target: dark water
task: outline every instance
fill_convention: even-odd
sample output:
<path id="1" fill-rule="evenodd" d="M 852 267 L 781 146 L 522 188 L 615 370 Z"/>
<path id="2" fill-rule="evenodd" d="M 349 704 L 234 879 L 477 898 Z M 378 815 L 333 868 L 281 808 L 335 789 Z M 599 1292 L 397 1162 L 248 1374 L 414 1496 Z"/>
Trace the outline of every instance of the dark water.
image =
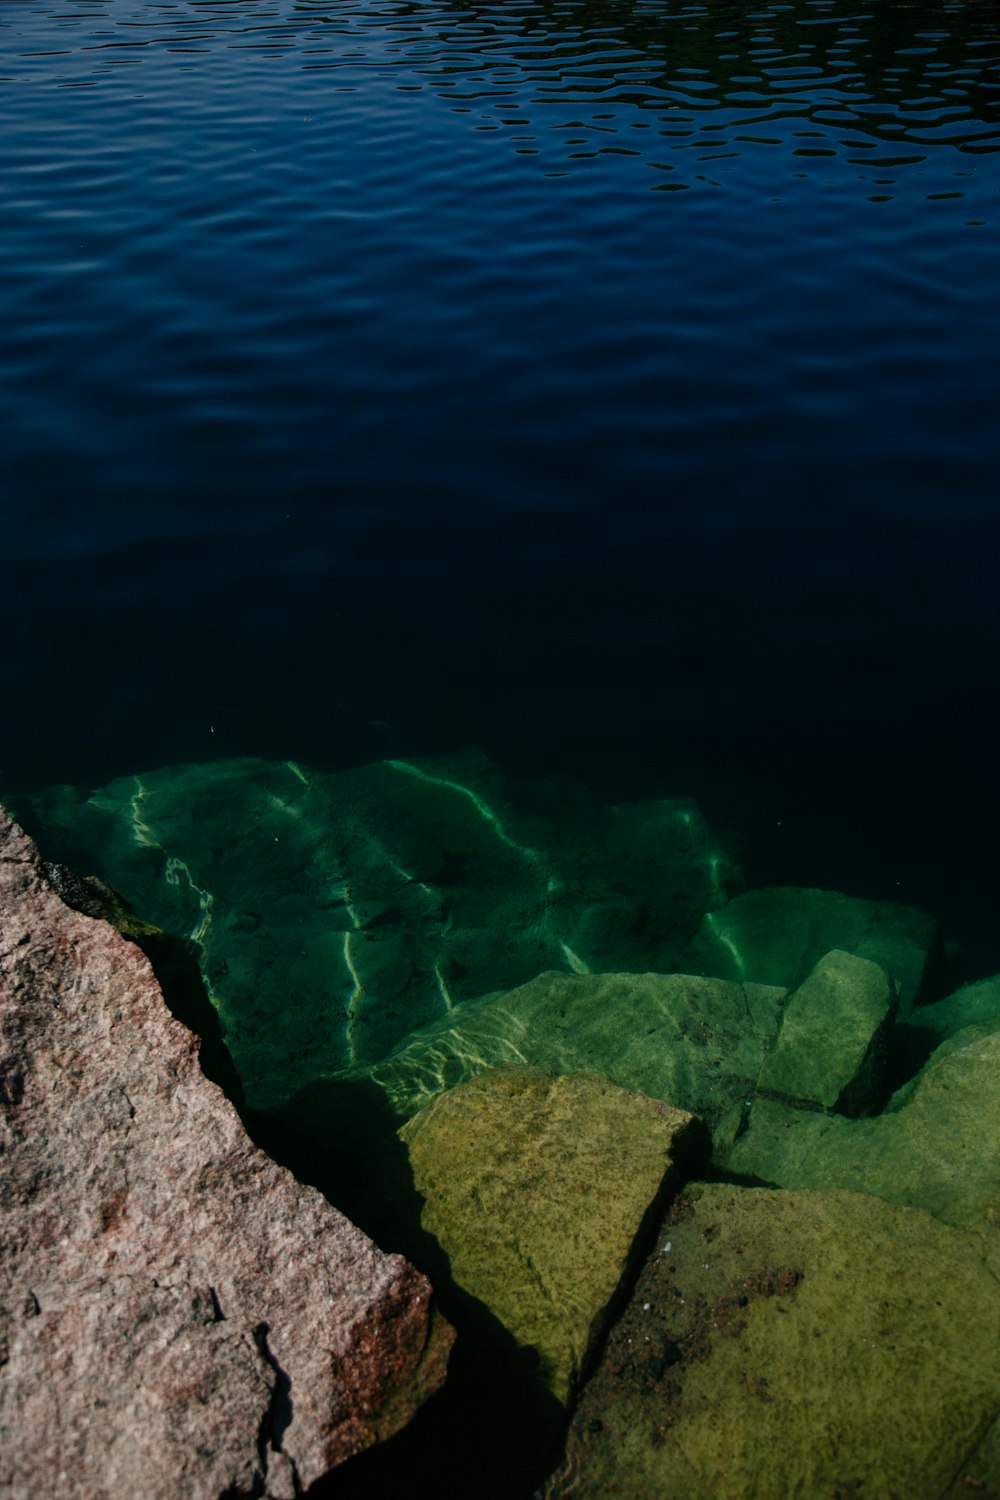
<path id="1" fill-rule="evenodd" d="M 529 3 L 9 0 L 0 7 L 0 612 L 4 657 L 0 786 L 21 788 L 234 754 L 288 756 L 326 767 L 476 743 L 512 768 L 573 770 L 620 796 L 691 794 L 744 841 L 751 878 L 828 884 L 929 906 L 968 944 L 982 973 L 1000 966 L 995 928 L 998 395 L 1000 391 L 1000 25 L 992 0 L 955 4 Z"/>

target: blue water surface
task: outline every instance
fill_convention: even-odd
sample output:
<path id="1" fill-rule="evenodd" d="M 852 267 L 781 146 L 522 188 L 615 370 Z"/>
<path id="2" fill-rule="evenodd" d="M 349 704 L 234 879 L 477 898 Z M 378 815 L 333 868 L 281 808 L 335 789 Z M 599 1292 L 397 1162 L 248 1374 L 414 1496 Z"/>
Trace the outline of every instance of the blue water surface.
<path id="1" fill-rule="evenodd" d="M 8 0 L 0 8 L 0 616 L 4 653 L 0 788 L 97 781 L 177 761 L 262 753 L 332 767 L 477 743 L 510 767 L 578 773 L 619 795 L 693 795 L 742 842 L 752 878 L 826 884 L 925 904 L 1000 965 L 995 925 L 998 464 L 1000 457 L 1000 22 L 992 0 L 940 3 L 527 0 L 473 5 L 437 0 Z"/>

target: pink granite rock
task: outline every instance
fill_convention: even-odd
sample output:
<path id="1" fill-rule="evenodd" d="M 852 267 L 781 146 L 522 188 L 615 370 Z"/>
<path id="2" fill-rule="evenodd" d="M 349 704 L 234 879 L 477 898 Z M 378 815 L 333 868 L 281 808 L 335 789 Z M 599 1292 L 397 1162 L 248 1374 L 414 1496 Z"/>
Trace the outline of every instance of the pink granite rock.
<path id="1" fill-rule="evenodd" d="M 251 1144 L 233 1107 L 199 1069 L 197 1039 L 170 1015 L 143 952 L 107 924 L 69 909 L 48 885 L 33 843 L 0 811 L 0 1492 L 14 1500 L 70 1495 L 75 1499 L 294 1496 L 344 1459 L 397 1430 L 443 1380 L 452 1333 L 433 1308 L 428 1281 L 399 1256 L 383 1254 L 315 1190 L 302 1185 Z"/>

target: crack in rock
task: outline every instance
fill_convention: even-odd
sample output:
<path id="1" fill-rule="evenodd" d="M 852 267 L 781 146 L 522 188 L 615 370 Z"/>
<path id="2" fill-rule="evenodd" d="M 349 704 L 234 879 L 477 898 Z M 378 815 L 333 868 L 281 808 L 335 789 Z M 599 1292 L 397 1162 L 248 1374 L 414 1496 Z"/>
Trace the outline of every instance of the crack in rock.
<path id="1" fill-rule="evenodd" d="M 293 1404 L 291 1398 L 291 1380 L 269 1347 L 268 1338 L 270 1327 L 266 1322 L 261 1322 L 253 1329 L 253 1338 L 261 1357 L 274 1373 L 274 1382 L 269 1406 L 262 1419 L 258 1439 L 258 1450 L 268 1495 L 275 1495 L 275 1500 L 285 1500 L 287 1486 L 279 1482 L 278 1489 L 267 1481 L 273 1478 L 274 1465 L 272 1455 L 281 1455 L 292 1485 L 291 1496 L 303 1493 L 294 1461 L 283 1452 L 283 1437 L 293 1419 Z"/>

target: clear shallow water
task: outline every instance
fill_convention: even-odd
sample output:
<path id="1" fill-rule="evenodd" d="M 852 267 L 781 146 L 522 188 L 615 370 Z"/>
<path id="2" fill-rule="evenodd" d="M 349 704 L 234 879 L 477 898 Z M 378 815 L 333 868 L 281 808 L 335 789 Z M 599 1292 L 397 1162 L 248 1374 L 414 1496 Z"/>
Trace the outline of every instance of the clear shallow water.
<path id="1" fill-rule="evenodd" d="M 174 761 L 258 753 L 327 766 L 476 742 L 507 764 L 575 771 L 623 796 L 691 794 L 747 839 L 751 878 L 825 883 L 928 905 L 979 953 L 992 952 L 997 535 L 1000 121 L 1000 32 L 992 5 L 721 5 L 165 4 L 16 1 L 0 9 L 0 475 L 5 702 L 0 731 L 0 783 L 96 782 Z"/>

